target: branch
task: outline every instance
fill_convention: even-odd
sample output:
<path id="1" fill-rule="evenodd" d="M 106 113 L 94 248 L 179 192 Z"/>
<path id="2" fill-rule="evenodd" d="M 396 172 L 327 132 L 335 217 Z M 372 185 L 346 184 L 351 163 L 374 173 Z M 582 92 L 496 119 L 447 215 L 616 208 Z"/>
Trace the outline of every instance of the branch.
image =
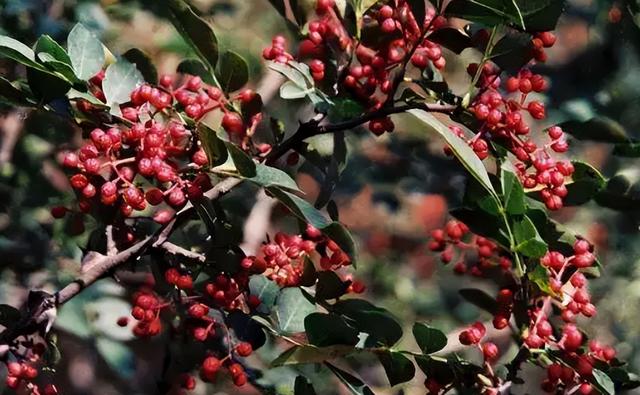
<path id="1" fill-rule="evenodd" d="M 393 107 L 384 107 L 376 111 L 370 112 L 351 120 L 332 124 L 320 125 L 318 121 L 311 121 L 301 124 L 296 132 L 293 136 L 286 140 L 267 155 L 265 161 L 268 165 L 273 163 L 291 149 L 297 149 L 304 140 L 314 136 L 348 130 L 354 128 L 372 120 L 385 117 L 394 114 L 403 113 L 412 109 L 421 109 L 430 112 L 451 113 L 458 108 L 455 105 L 443 104 L 409 103 L 409 104 Z"/>
<path id="2" fill-rule="evenodd" d="M 43 297 L 36 306 L 31 306 L 16 325 L 0 333 L 0 345 L 10 345 L 20 336 L 32 334 L 41 329 L 43 318 L 48 312 L 61 306 L 107 274 L 121 265 L 144 254 L 148 248 L 162 248 L 166 250 L 178 252 L 196 257 L 195 253 L 186 250 L 167 241 L 176 224 L 187 219 L 193 209 L 193 205 L 189 203 L 168 223 L 153 234 L 139 241 L 125 250 L 113 255 L 104 255 L 93 251 L 86 254 L 82 262 L 81 276 L 54 294 Z M 207 198 L 216 199 L 223 195 L 243 181 L 242 179 L 229 178 L 220 182 L 204 194 Z M 198 253 L 197 259 L 201 259 Z"/>
<path id="3" fill-rule="evenodd" d="M 186 249 L 168 241 L 166 241 L 159 246 L 159 247 L 168 253 L 174 255 L 179 255 L 188 259 L 195 260 L 204 263 L 206 258 L 204 254 L 199 253 L 192 251 Z"/>

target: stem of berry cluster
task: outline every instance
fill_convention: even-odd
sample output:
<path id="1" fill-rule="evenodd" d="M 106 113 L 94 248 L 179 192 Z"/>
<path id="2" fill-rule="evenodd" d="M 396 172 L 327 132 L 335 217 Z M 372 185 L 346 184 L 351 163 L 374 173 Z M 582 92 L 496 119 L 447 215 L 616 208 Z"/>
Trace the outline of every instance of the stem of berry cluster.
<path id="1" fill-rule="evenodd" d="M 405 105 L 384 107 L 376 111 L 370 112 L 356 118 L 346 121 L 332 124 L 320 125 L 320 121 L 313 121 L 302 123 L 295 134 L 278 146 L 267 155 L 264 163 L 272 164 L 287 152 L 292 149 L 298 149 L 300 144 L 306 139 L 314 136 L 348 130 L 364 124 L 374 119 L 381 118 L 389 115 L 403 113 L 412 109 L 421 109 L 429 112 L 448 113 L 452 113 L 459 107 L 454 105 L 434 103 L 410 103 Z"/>

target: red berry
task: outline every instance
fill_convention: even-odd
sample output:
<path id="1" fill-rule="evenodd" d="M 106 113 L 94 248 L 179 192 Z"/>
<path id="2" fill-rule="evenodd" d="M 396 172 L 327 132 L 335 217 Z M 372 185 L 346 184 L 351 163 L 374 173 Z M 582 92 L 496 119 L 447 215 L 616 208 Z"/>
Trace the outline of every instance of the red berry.
<path id="1" fill-rule="evenodd" d="M 248 356 L 252 353 L 253 349 L 250 343 L 246 342 L 242 342 L 238 344 L 237 344 L 235 349 L 239 356 L 246 357 Z"/>
<path id="2" fill-rule="evenodd" d="M 5 382 L 8 388 L 13 389 L 17 389 L 19 386 L 21 381 L 20 378 L 19 378 L 15 376 L 7 376 L 7 377 Z"/>
<path id="3" fill-rule="evenodd" d="M 318 14 L 323 14 L 333 8 L 335 4 L 334 0 L 318 0 L 316 4 L 316 10 Z"/>
<path id="4" fill-rule="evenodd" d="M 490 342 L 487 342 L 482 345 L 482 349 L 485 360 L 489 361 L 493 361 L 494 360 L 498 357 L 499 353 L 499 349 L 498 348 L 494 343 Z"/>
<path id="5" fill-rule="evenodd" d="M 188 310 L 189 315 L 194 318 L 199 319 L 203 317 L 208 314 L 209 310 L 209 308 L 205 305 L 200 303 L 196 303 L 196 304 L 191 305 Z"/>
<path id="6" fill-rule="evenodd" d="M 518 90 L 519 88 L 520 81 L 518 78 L 514 77 L 509 77 L 511 78 L 507 79 L 505 87 L 508 92 L 514 92 Z"/>
<path id="7" fill-rule="evenodd" d="M 228 132 L 234 134 L 239 134 L 244 133 L 244 128 L 243 121 L 239 114 L 231 112 L 227 112 L 223 117 L 222 122 L 222 127 Z"/>
<path id="8" fill-rule="evenodd" d="M 220 368 L 222 366 L 222 362 L 218 359 L 212 356 L 209 356 L 211 357 L 207 357 L 203 362 L 202 367 L 203 374 L 204 372 L 206 376 L 211 376 L 215 374 Z"/>
<path id="9" fill-rule="evenodd" d="M 381 30 L 386 33 L 392 33 L 396 28 L 396 24 L 394 19 L 390 18 L 386 18 L 382 23 L 381 26 Z"/>

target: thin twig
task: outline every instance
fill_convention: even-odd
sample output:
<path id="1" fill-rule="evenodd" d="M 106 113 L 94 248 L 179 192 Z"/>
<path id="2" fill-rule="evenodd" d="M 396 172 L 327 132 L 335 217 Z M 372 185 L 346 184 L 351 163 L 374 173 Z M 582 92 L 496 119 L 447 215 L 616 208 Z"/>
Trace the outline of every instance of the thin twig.
<path id="1" fill-rule="evenodd" d="M 432 104 L 422 103 L 410 103 L 404 105 L 393 107 L 384 107 L 376 111 L 370 112 L 359 117 L 346 121 L 332 124 L 322 125 L 317 122 L 308 122 L 301 124 L 296 133 L 290 138 L 286 140 L 267 155 L 265 161 L 268 165 L 273 163 L 291 149 L 297 149 L 304 140 L 314 136 L 352 129 L 372 120 L 394 114 L 402 113 L 412 109 L 422 109 L 429 112 L 451 113 L 458 107 L 454 105 L 433 103 Z"/>

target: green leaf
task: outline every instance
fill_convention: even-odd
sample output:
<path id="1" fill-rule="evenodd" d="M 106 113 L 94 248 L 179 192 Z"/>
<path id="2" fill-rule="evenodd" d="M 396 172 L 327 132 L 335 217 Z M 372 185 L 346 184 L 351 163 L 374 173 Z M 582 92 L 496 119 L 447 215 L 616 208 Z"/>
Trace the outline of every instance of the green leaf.
<path id="1" fill-rule="evenodd" d="M 592 374 L 594 381 L 594 383 L 599 391 L 603 394 L 608 395 L 613 395 L 616 393 L 614 383 L 608 375 L 602 371 L 598 369 L 593 369 Z"/>
<path id="2" fill-rule="evenodd" d="M 507 213 L 513 215 L 521 215 L 525 213 L 526 209 L 524 189 L 515 174 L 506 170 L 502 170 L 501 179 L 504 207 Z"/>
<path id="3" fill-rule="evenodd" d="M 301 219 L 319 229 L 323 229 L 331 224 L 330 220 L 325 217 L 323 213 L 318 210 L 305 200 L 291 193 L 272 187 L 267 189 L 270 193 L 288 208 L 290 209 L 292 213 Z"/>
<path id="4" fill-rule="evenodd" d="M 365 347 L 375 347 L 381 345 L 392 346 L 399 341 L 403 333 L 402 328 L 395 318 L 385 309 L 379 308 L 364 300 L 358 299 L 350 299 L 337 301 L 332 307 L 332 311 L 341 314 L 350 319 L 349 324 L 356 327 L 359 331 L 368 334 L 365 343 Z"/>
<path id="5" fill-rule="evenodd" d="M 5 326 L 3 327 L 10 328 L 14 326 L 21 318 L 21 314 L 19 310 L 12 306 L 5 304 L 0 304 L 0 325 Z"/>
<path id="6" fill-rule="evenodd" d="M 0 35 L 0 57 L 6 57 L 18 62 L 26 66 L 44 71 L 46 70 L 44 66 L 38 63 L 36 60 L 34 51 L 26 45 L 8 36 Z"/>
<path id="7" fill-rule="evenodd" d="M 503 70 L 508 71 L 517 71 L 527 64 L 533 57 L 534 53 L 531 35 L 514 31 L 509 32 L 495 44 L 489 58 Z"/>
<path id="8" fill-rule="evenodd" d="M 209 159 L 210 167 L 222 167 L 222 170 L 228 171 L 231 164 L 231 170 L 236 171 L 242 176 L 250 179 L 258 176 L 256 164 L 251 157 L 232 142 L 221 139 L 217 132 L 203 123 L 197 124 L 197 132 L 203 148 Z"/>
<path id="9" fill-rule="evenodd" d="M 295 345 L 285 351 L 272 361 L 270 365 L 272 367 L 277 367 L 291 365 L 305 364 L 320 363 L 349 355 L 359 351 L 352 346 L 348 345 L 336 345 L 325 347 L 318 347 L 311 345 Z"/>
<path id="10" fill-rule="evenodd" d="M 458 291 L 462 298 L 481 309 L 486 311 L 494 315 L 498 310 L 498 306 L 496 300 L 485 292 L 479 289 L 475 288 L 465 288 Z"/>
<path id="11" fill-rule="evenodd" d="M 158 75 L 157 70 L 150 58 L 146 53 L 139 49 L 135 48 L 131 48 L 121 56 L 128 61 L 136 66 L 136 67 L 141 73 L 145 81 L 151 84 L 156 84 L 158 81 Z"/>
<path id="12" fill-rule="evenodd" d="M 40 61 L 45 65 L 50 72 L 46 74 L 52 74 L 52 77 L 63 79 L 70 83 L 77 83 L 82 81 L 75 75 L 75 72 L 71 66 L 61 61 L 55 59 L 53 55 L 45 52 L 40 52 L 37 56 Z"/>
<path id="13" fill-rule="evenodd" d="M 593 199 L 606 185 L 606 180 L 598 170 L 586 163 L 578 161 L 572 161 L 575 170 L 572 176 L 573 181 L 566 184 L 568 194 L 563 201 L 564 205 L 569 206 L 581 205 Z"/>
<path id="14" fill-rule="evenodd" d="M 408 0 L 407 4 L 408 3 L 416 21 L 419 27 L 424 25 L 426 13 L 426 7 L 425 0 Z"/>
<path id="15" fill-rule="evenodd" d="M 300 88 L 305 88 L 313 87 L 314 83 L 311 75 L 308 66 L 294 61 L 289 61 L 286 65 L 281 63 L 273 62 L 268 62 L 267 67 L 281 74 Z"/>
<path id="16" fill-rule="evenodd" d="M 438 133 L 448 143 L 456 157 L 460 160 L 463 165 L 471 174 L 475 178 L 480 182 L 482 186 L 490 192 L 492 196 L 499 199 L 492 185 L 487 172 L 482 162 L 469 146 L 461 139 L 457 136 L 445 125 L 431 114 L 423 110 L 414 109 L 407 111 L 415 116 L 432 130 Z"/>
<path id="17" fill-rule="evenodd" d="M 77 77 L 82 80 L 88 80 L 100 71 L 105 61 L 105 56 L 102 44 L 93 33 L 81 24 L 76 24 L 69 34 L 67 42 L 68 53 Z"/>
<path id="18" fill-rule="evenodd" d="M 345 227 L 341 224 L 337 222 L 333 222 L 326 218 L 323 213 L 318 210 L 305 200 L 291 193 L 269 186 L 266 190 L 270 193 L 289 209 L 294 215 L 317 228 L 336 243 L 351 258 L 351 262 L 354 266 L 357 259 L 357 248 L 354 239 Z"/>
<path id="19" fill-rule="evenodd" d="M 628 143 L 631 141 L 626 132 L 625 128 L 619 123 L 613 119 L 602 117 L 597 117 L 583 122 L 573 120 L 564 122 L 559 125 L 565 132 L 570 134 L 580 140 L 586 140 L 603 142 L 608 143 Z"/>
<path id="20" fill-rule="evenodd" d="M 635 158 L 640 157 L 640 143 L 634 143 L 623 143 L 615 145 L 612 154 L 617 156 Z"/>
<path id="21" fill-rule="evenodd" d="M 261 164 L 256 164 L 256 175 L 248 180 L 264 187 L 276 187 L 285 188 L 294 191 L 300 191 L 295 181 L 285 172 L 277 168 L 265 165 L 260 163 Z"/>
<path id="22" fill-rule="evenodd" d="M 319 347 L 323 347 L 337 345 L 347 345 L 354 346 L 359 342 L 358 334 L 358 330 L 348 324 L 340 315 L 332 313 L 327 314 L 321 313 L 312 313 L 305 318 L 304 322 L 305 330 L 309 343 Z"/>
<path id="23" fill-rule="evenodd" d="M 94 96 L 86 92 L 81 92 L 72 88 L 71 88 L 67 94 L 67 98 L 70 100 L 85 100 L 96 106 L 100 108 L 108 108 L 105 104 Z"/>
<path id="24" fill-rule="evenodd" d="M 521 253 L 526 256 L 532 258 L 541 258 L 548 250 L 547 245 L 540 236 L 534 224 L 529 217 L 525 215 L 518 218 L 513 218 L 513 233 L 517 244 L 516 251 Z"/>
<path id="25" fill-rule="evenodd" d="M 45 72 L 32 68 L 27 68 L 27 78 L 29 86 L 35 97 L 40 101 L 44 103 L 48 103 L 55 99 L 63 98 L 70 89 L 71 85 L 69 82 L 62 78 L 49 72 Z"/>
<path id="26" fill-rule="evenodd" d="M 307 381 L 307 379 L 302 376 L 297 376 L 295 380 L 294 387 L 294 395 L 317 395 L 311 383 Z"/>
<path id="27" fill-rule="evenodd" d="M 362 105 L 354 100 L 349 98 L 335 98 L 334 101 L 334 106 L 331 107 L 328 115 L 332 121 L 338 122 L 339 121 L 345 121 L 349 119 L 354 118 L 360 115 L 365 111 Z"/>
<path id="28" fill-rule="evenodd" d="M 459 54 L 465 49 L 473 47 L 472 39 L 462 30 L 450 27 L 444 27 L 436 30 L 429 35 L 428 39 L 452 51 L 457 54 Z"/>
<path id="29" fill-rule="evenodd" d="M 70 66 L 72 66 L 71 60 L 69 56 L 62 46 L 61 46 L 54 40 L 50 36 L 46 35 L 43 35 L 38 38 L 34 47 L 34 50 L 37 55 L 41 53 L 46 53 L 52 56 L 56 60 Z"/>
<path id="30" fill-rule="evenodd" d="M 448 362 L 448 360 L 440 357 L 426 356 L 416 356 L 415 359 L 418 366 L 425 374 L 429 378 L 437 379 L 441 383 L 450 383 L 456 378 L 456 372 L 454 371 L 455 365 Z"/>
<path id="31" fill-rule="evenodd" d="M 8 80 L 0 76 L 0 101 L 10 105 L 19 106 L 33 106 L 36 102 L 26 93 L 19 89 L 15 86 Z"/>
<path id="32" fill-rule="evenodd" d="M 325 364 L 347 388 L 352 394 L 357 395 L 375 395 L 372 390 L 361 381 L 361 380 L 347 372 L 338 368 L 335 366 L 325 361 Z"/>
<path id="33" fill-rule="evenodd" d="M 569 256 L 573 254 L 573 245 L 577 239 L 576 236 L 562 225 L 548 217 L 546 210 L 530 208 L 527 212 L 527 216 L 531 219 L 544 241 L 546 241 L 550 249 L 556 251 L 560 252 L 566 256 Z M 596 259 L 596 265 L 601 266 L 600 262 Z"/>
<path id="34" fill-rule="evenodd" d="M 433 328 L 426 324 L 420 323 L 415 323 L 413 327 L 413 334 L 415 339 L 423 354 L 431 354 L 442 350 L 447 344 L 447 337 L 443 332 L 437 329 Z"/>
<path id="35" fill-rule="evenodd" d="M 288 100 L 303 99 L 309 94 L 313 92 L 313 89 L 307 88 L 303 88 L 297 85 L 292 81 L 287 81 L 280 86 L 280 97 L 283 99 Z"/>
<path id="36" fill-rule="evenodd" d="M 493 239 L 499 244 L 507 248 L 509 247 L 509 242 L 502 229 L 504 221 L 499 217 L 495 215 L 491 215 L 475 208 L 467 208 L 463 207 L 450 210 L 450 214 L 455 218 L 463 222 L 470 228 L 472 232 L 485 237 Z"/>
<path id="37" fill-rule="evenodd" d="M 276 306 L 276 315 L 279 329 L 285 333 L 296 333 L 304 331 L 304 320 L 306 316 L 312 313 L 316 310 L 315 306 L 306 299 L 299 288 L 287 288 L 282 290 L 277 299 Z"/>
<path id="38" fill-rule="evenodd" d="M 106 70 L 104 79 L 102 85 L 104 93 L 106 98 L 106 102 L 109 106 L 113 107 L 130 101 L 130 96 L 134 89 L 135 89 L 144 82 L 143 76 L 134 65 L 123 59 L 121 59 L 110 65 Z"/>
<path id="39" fill-rule="evenodd" d="M 224 141 L 224 143 L 234 164 L 235 167 L 238 171 L 243 177 L 252 178 L 257 175 L 256 169 L 256 165 L 252 158 L 239 147 L 233 143 L 228 141 Z"/>
<path id="40" fill-rule="evenodd" d="M 527 275 L 530 281 L 537 285 L 540 290 L 546 294 L 551 295 L 556 295 L 558 294 L 551 289 L 549 278 L 549 274 L 545 268 L 541 264 L 536 264 L 535 268 L 527 273 Z"/>
<path id="41" fill-rule="evenodd" d="M 336 273 L 332 271 L 321 271 L 317 273 L 318 281 L 316 285 L 316 291 L 315 296 L 317 300 L 323 300 L 339 298 L 345 294 L 351 282 L 342 281 Z"/>
<path id="42" fill-rule="evenodd" d="M 337 244 L 341 249 L 344 252 L 350 257 L 352 266 L 356 269 L 356 263 L 358 255 L 358 249 L 355 241 L 352 235 L 346 227 L 341 222 L 334 221 L 323 227 L 318 227 L 323 233 Z"/>
<path id="43" fill-rule="evenodd" d="M 211 26 L 203 19 L 198 16 L 184 0 L 168 0 L 171 13 L 171 18 L 172 22 L 178 31 L 189 45 L 193 48 L 200 58 L 206 65 L 209 70 L 213 72 L 218 60 L 218 44 L 216 36 Z"/>
<path id="44" fill-rule="evenodd" d="M 481 1 L 477 3 L 473 0 L 452 0 L 445 9 L 444 15 L 448 17 L 456 17 L 486 25 L 490 27 L 504 23 L 508 20 L 508 17 L 502 9 L 503 5 L 501 0 L 487 1 Z"/>
<path id="45" fill-rule="evenodd" d="M 192 75 L 201 77 L 204 82 L 210 85 L 215 85 L 215 81 L 212 74 L 200 60 L 194 59 L 187 59 L 178 64 L 177 71 L 180 73 Z"/>
<path id="46" fill-rule="evenodd" d="M 508 24 L 530 32 L 553 30 L 564 7 L 564 0 L 452 0 L 445 9 L 445 17 L 457 17 L 492 27 L 502 24 Z"/>
<path id="47" fill-rule="evenodd" d="M 258 311 L 266 313 L 270 312 L 275 303 L 277 297 L 280 291 L 280 287 L 274 282 L 268 279 L 263 275 L 252 275 L 249 280 L 249 286 L 250 294 L 257 297 L 262 302 L 258 308 Z"/>
<path id="48" fill-rule="evenodd" d="M 197 213 L 205 225 L 207 229 L 209 236 L 214 237 L 217 235 L 218 223 L 217 218 L 218 216 L 216 210 L 212 201 L 204 197 L 200 197 L 199 199 L 192 199 L 192 203 Z"/>
<path id="49" fill-rule="evenodd" d="M 209 160 L 209 166 L 213 167 L 224 164 L 227 160 L 229 155 L 223 140 L 219 138 L 216 131 L 210 128 L 202 122 L 197 125 L 197 134 L 200 141 L 201 141 L 202 147 L 206 154 Z"/>
<path id="50" fill-rule="evenodd" d="M 310 10 L 304 7 L 309 5 L 308 2 L 301 1 L 297 0 L 289 0 L 290 7 L 296 21 L 299 26 L 304 26 L 306 22 L 306 16 Z"/>
<path id="51" fill-rule="evenodd" d="M 412 380 L 415 375 L 415 366 L 408 358 L 399 352 L 391 351 L 386 351 L 378 354 L 378 357 L 385 371 L 390 384 L 392 386 Z"/>
<path id="52" fill-rule="evenodd" d="M 217 77 L 221 89 L 226 93 L 235 91 L 243 87 L 248 82 L 249 76 L 249 70 L 247 62 L 238 53 L 231 51 L 227 51 L 221 54 L 218 64 Z"/>
<path id="53" fill-rule="evenodd" d="M 640 182 L 636 181 L 634 182 L 626 176 L 622 174 L 618 174 L 608 180 L 604 189 L 601 190 L 595 197 L 595 201 L 601 206 L 622 211 L 637 210 L 640 205 Z"/>

